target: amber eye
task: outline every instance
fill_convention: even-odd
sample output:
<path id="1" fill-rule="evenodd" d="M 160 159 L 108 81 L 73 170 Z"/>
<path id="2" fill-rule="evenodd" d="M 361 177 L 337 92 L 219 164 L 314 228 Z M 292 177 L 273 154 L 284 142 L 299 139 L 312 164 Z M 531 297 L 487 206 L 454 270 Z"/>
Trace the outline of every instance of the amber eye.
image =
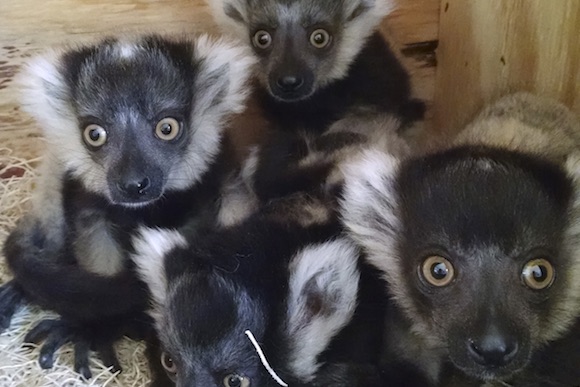
<path id="1" fill-rule="evenodd" d="M 163 352 L 161 356 L 161 363 L 164 368 L 171 378 L 173 379 L 177 373 L 177 367 L 171 356 L 166 352 Z"/>
<path id="2" fill-rule="evenodd" d="M 421 268 L 421 272 L 425 280 L 430 284 L 434 286 L 441 287 L 448 285 L 453 280 L 455 276 L 454 268 L 450 261 L 441 256 L 434 255 L 429 257 L 423 261 Z"/>
<path id="3" fill-rule="evenodd" d="M 531 260 L 526 263 L 522 271 L 522 279 L 525 285 L 535 290 L 539 290 L 547 288 L 552 285 L 555 278 L 555 274 L 553 266 L 545 259 L 540 258 Z"/>
<path id="4" fill-rule="evenodd" d="M 94 147 L 101 147 L 106 143 L 107 139 L 107 134 L 106 130 L 102 127 L 98 125 L 94 124 L 89 124 L 84 130 L 83 134 L 84 140 L 89 146 Z"/>
<path id="5" fill-rule="evenodd" d="M 169 117 L 164 118 L 157 123 L 155 133 L 158 138 L 165 141 L 169 141 L 175 139 L 178 135 L 180 131 L 180 124 L 176 119 Z"/>
<path id="6" fill-rule="evenodd" d="M 310 44 L 316 48 L 321 49 L 325 47 L 329 44 L 331 40 L 331 36 L 330 35 L 326 30 L 322 29 L 315 29 L 310 36 Z"/>
<path id="7" fill-rule="evenodd" d="M 249 378 L 235 374 L 230 374 L 225 377 L 223 381 L 224 387 L 248 387 L 250 386 L 250 382 Z"/>
<path id="8" fill-rule="evenodd" d="M 264 49 L 266 49 L 270 47 L 272 43 L 272 37 L 270 33 L 264 30 L 258 30 L 254 35 L 252 39 L 252 41 L 253 45 L 257 48 Z"/>

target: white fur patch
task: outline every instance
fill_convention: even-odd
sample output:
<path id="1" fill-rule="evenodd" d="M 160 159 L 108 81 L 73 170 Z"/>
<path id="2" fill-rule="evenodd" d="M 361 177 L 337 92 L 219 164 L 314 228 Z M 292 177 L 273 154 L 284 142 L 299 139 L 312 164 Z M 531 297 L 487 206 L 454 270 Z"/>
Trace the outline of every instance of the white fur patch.
<path id="1" fill-rule="evenodd" d="M 224 39 L 212 40 L 206 35 L 202 35 L 195 42 L 195 60 L 200 62 L 199 72 L 196 77 L 195 89 L 197 94 L 194 102 L 191 127 L 193 137 L 187 150 L 189 157 L 173 168 L 168 180 L 168 188 L 183 189 L 198 181 L 209 168 L 211 162 L 219 151 L 222 133 L 227 120 L 232 114 L 242 112 L 245 107 L 245 102 L 250 90 L 248 83 L 255 60 L 251 55 L 248 47 L 237 45 Z"/>
<path id="2" fill-rule="evenodd" d="M 168 252 L 177 247 L 185 248 L 189 245 L 181 233 L 175 230 L 141 227 L 136 236 L 133 237 L 133 244 L 135 252 L 131 257 L 137 268 L 137 272 L 140 278 L 146 283 L 150 290 L 153 297 L 153 301 L 156 306 L 160 306 L 164 304 L 167 294 L 167 281 L 165 273 L 164 262 L 165 257 Z"/>
<path id="3" fill-rule="evenodd" d="M 363 246 L 370 253 L 368 259 L 375 266 L 385 272 L 387 276 L 397 277 L 401 274 L 392 270 L 398 265 L 392 265 L 398 258 L 394 256 L 396 236 L 401 227 L 397 212 L 396 194 L 394 185 L 399 163 L 394 157 L 376 150 L 363 151 L 360 157 L 352 162 L 344 164 L 342 168 L 345 178 L 344 198 L 341 202 L 341 212 L 343 221 L 353 238 Z M 378 223 L 376 219 L 382 219 Z"/>
<path id="4" fill-rule="evenodd" d="M 306 247 L 293 258 L 290 267 L 290 291 L 288 301 L 288 318 L 285 332 L 290 340 L 290 368 L 295 376 L 304 381 L 308 381 L 312 379 L 320 365 L 317 361 L 318 356 L 327 348 L 331 340 L 351 319 L 356 307 L 359 277 L 357 266 L 359 252 L 352 242 L 344 238 Z M 312 300 L 307 296 L 315 296 L 323 302 L 321 310 L 314 314 L 310 307 Z"/>
<path id="5" fill-rule="evenodd" d="M 364 41 L 376 30 L 383 18 L 393 10 L 395 3 L 391 0 L 361 0 L 349 2 L 350 8 L 347 8 L 346 13 L 351 13 L 361 4 L 368 3 L 369 9 L 356 17 L 345 25 L 342 34 L 342 41 L 335 60 L 335 64 L 332 70 L 326 77 L 327 82 L 332 80 L 344 78 L 352 62 L 361 49 L 364 45 Z"/>
<path id="6" fill-rule="evenodd" d="M 92 273 L 104 276 L 113 276 L 124 270 L 124 262 L 125 256 L 122 248 L 111 233 L 113 225 L 102 216 L 102 213 L 96 213 L 92 211 L 84 213 L 80 212 L 79 216 L 90 219 L 90 226 L 81 228 L 75 239 L 73 248 L 79 264 L 82 268 Z"/>
<path id="7" fill-rule="evenodd" d="M 409 290 L 402 271 L 402 266 L 399 262 L 400 258 L 397 253 L 397 241 L 402 228 L 398 212 L 399 208 L 395 184 L 400 162 L 394 157 L 376 150 L 367 150 L 356 160 L 343 166 L 345 181 L 344 195 L 341 204 L 341 213 L 343 222 L 352 238 L 367 251 L 367 261 L 383 272 L 384 277 L 391 286 L 393 295 L 403 309 L 415 315 L 414 306 L 407 295 Z"/>
<path id="8" fill-rule="evenodd" d="M 63 170 L 72 171 L 87 183 L 87 188 L 100 193 L 106 185 L 104 173 L 101 168 L 92 162 L 88 162 L 90 155 L 82 143 L 81 135 L 78 129 L 76 116 L 70 103 L 70 92 L 63 76 L 59 69 L 61 56 L 64 51 L 52 50 L 44 54 L 34 58 L 26 64 L 18 77 L 18 82 L 21 93 L 21 101 L 23 109 L 35 118 L 46 140 L 50 157 L 54 157 L 60 163 Z"/>

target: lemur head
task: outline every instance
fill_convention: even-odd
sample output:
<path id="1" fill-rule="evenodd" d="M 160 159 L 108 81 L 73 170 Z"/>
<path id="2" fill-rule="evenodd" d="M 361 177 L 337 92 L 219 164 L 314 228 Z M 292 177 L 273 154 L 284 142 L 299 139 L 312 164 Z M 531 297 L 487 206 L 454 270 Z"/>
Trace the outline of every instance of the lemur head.
<path id="1" fill-rule="evenodd" d="M 218 21 L 231 26 L 239 37 L 245 37 L 259 58 L 258 79 L 274 98 L 288 102 L 306 99 L 318 89 L 332 81 L 343 78 L 353 60 L 363 47 L 366 39 L 376 28 L 382 19 L 392 7 L 391 0 L 324 0 L 320 1 L 302 0 L 209 0 Z"/>
<path id="2" fill-rule="evenodd" d="M 79 179 L 89 191 L 105 195 L 111 203 L 129 206 L 140 206 L 160 198 L 166 190 L 180 190 L 190 187 L 201 178 L 218 152 L 224 119 L 233 113 L 242 110 L 246 92 L 244 87 L 252 60 L 247 50 L 223 41 L 212 41 L 205 35 L 193 41 L 169 39 L 153 35 L 131 40 L 111 38 L 92 45 L 61 51 L 54 51 L 36 58 L 29 63 L 21 77 L 24 90 L 23 103 L 28 112 L 36 118 L 49 145 L 49 153 L 63 164 L 68 172 Z"/>
<path id="3" fill-rule="evenodd" d="M 453 364 L 470 376 L 485 380 L 504 379 L 527 366 L 533 352 L 548 342 L 564 335 L 580 313 L 579 197 L 573 186 L 577 183 L 579 167 L 578 156 L 571 155 L 566 168 L 531 155 L 487 146 L 463 146 L 457 148 L 401 162 L 387 155 L 370 151 L 362 158 L 348 167 L 343 210 L 344 221 L 351 234 L 367 251 L 369 261 L 383 272 L 395 300 L 411 322 L 414 332 L 438 348 L 444 348 Z"/>
<path id="4" fill-rule="evenodd" d="M 258 272 L 265 276 L 273 274 L 247 260 L 239 260 L 239 265 L 254 265 L 247 269 L 228 265 L 217 266 L 211 261 L 219 261 L 221 257 L 204 257 L 204 253 L 196 254 L 196 250 L 178 231 L 143 229 L 135 241 L 136 251 L 134 258 L 139 274 L 151 290 L 153 305 L 152 313 L 164 350 L 161 361 L 169 375 L 178 386 L 223 387 L 277 386 L 281 385 L 266 370 L 246 331 L 250 331 L 260 345 L 274 372 L 285 382 L 308 381 L 314 378 L 319 366 L 319 355 L 327 348 L 330 341 L 351 319 L 356 303 L 359 276 L 356 264 L 359 251 L 351 243 L 343 239 L 304 247 L 294 254 L 287 269 L 279 262 L 279 268 L 288 282 L 286 294 L 265 294 L 259 281 L 242 281 L 236 275 L 236 270 Z"/>

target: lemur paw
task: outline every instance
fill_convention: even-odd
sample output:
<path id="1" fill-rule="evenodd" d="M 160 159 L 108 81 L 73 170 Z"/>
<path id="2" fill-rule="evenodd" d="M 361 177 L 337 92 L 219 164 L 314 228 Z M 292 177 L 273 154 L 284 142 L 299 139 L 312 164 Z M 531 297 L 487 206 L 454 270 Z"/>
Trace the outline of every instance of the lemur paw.
<path id="1" fill-rule="evenodd" d="M 17 309 L 24 303 L 24 295 L 20 289 L 13 280 L 0 286 L 0 335 L 5 330 L 9 328 L 12 318 Z"/>
<path id="2" fill-rule="evenodd" d="M 114 373 L 123 371 L 121 367 L 113 346 L 115 342 L 120 338 L 121 334 L 105 335 L 100 335 L 95 331 L 95 327 L 80 325 L 68 322 L 62 319 L 52 320 L 47 319 L 40 322 L 28 333 L 24 339 L 25 343 L 32 344 L 37 344 L 44 342 L 40 350 L 39 361 L 39 365 L 44 369 L 52 368 L 54 363 L 54 358 L 56 351 L 66 344 L 71 343 L 74 347 L 74 370 L 85 378 L 89 379 L 93 376 L 89 366 L 89 359 L 90 351 L 96 351 L 104 365 L 109 368 Z"/>

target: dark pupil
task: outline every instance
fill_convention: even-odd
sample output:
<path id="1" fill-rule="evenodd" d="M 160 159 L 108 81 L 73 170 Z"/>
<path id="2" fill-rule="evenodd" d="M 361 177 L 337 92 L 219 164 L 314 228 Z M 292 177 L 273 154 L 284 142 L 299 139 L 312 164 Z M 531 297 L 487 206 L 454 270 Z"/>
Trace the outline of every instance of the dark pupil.
<path id="1" fill-rule="evenodd" d="M 547 272 L 543 266 L 537 265 L 532 268 L 532 275 L 535 281 L 540 282 L 544 282 L 547 278 Z"/>
<path id="2" fill-rule="evenodd" d="M 317 44 L 321 44 L 324 43 L 325 39 L 323 34 L 319 33 L 315 35 L 314 39 Z"/>
<path id="3" fill-rule="evenodd" d="M 432 265 L 431 270 L 432 274 L 435 279 L 440 280 L 444 279 L 447 275 L 448 274 L 448 270 L 445 264 L 443 263 L 436 263 Z"/>
<path id="4" fill-rule="evenodd" d="M 265 34 L 260 34 L 258 38 L 258 41 L 260 45 L 267 45 L 269 43 L 269 39 L 268 35 L 264 33 Z"/>
<path id="5" fill-rule="evenodd" d="M 229 387 L 240 387 L 241 385 L 241 378 L 238 376 L 231 376 L 230 378 L 229 376 L 228 383 Z"/>
<path id="6" fill-rule="evenodd" d="M 168 123 L 166 123 L 162 125 L 161 131 L 164 135 L 168 135 L 170 134 L 172 130 L 172 126 Z"/>
<path id="7" fill-rule="evenodd" d="M 100 136 L 100 131 L 97 129 L 93 129 L 89 131 L 89 136 L 91 140 L 95 142 L 99 140 Z"/>

